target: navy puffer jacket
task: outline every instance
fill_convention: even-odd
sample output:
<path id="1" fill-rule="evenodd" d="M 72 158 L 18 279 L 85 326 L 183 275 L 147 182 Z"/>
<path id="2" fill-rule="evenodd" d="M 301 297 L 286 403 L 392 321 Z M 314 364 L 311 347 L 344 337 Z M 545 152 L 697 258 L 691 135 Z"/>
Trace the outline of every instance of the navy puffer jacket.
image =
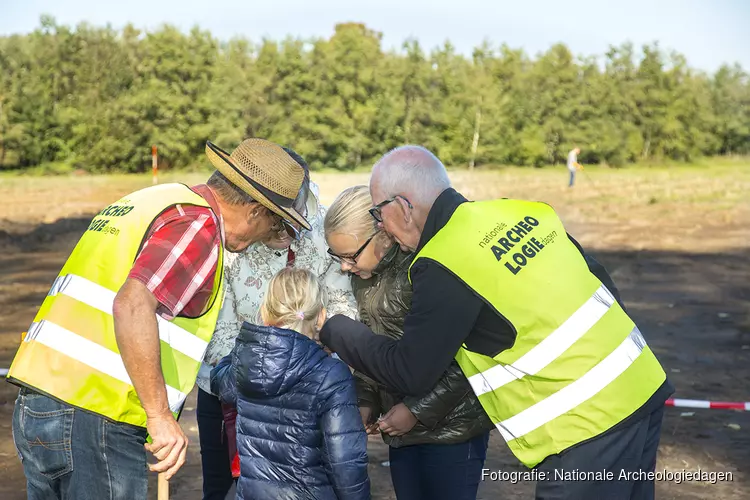
<path id="1" fill-rule="evenodd" d="M 227 403 L 236 404 L 238 413 L 236 427 L 241 473 L 237 493 L 239 499 L 252 500 L 333 500 L 340 499 L 362 500 L 370 498 L 370 484 L 367 473 L 367 439 L 358 409 L 354 381 L 349 369 L 343 362 L 330 357 L 312 340 L 294 331 L 244 323 L 232 353 L 220 361 L 211 374 L 211 390 Z"/>

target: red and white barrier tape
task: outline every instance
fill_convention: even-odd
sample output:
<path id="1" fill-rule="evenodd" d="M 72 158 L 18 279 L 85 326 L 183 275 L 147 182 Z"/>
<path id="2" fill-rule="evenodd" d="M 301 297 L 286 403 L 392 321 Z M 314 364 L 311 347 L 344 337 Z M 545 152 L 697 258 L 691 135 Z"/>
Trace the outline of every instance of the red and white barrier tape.
<path id="1" fill-rule="evenodd" d="M 703 400 L 696 400 L 675 398 L 673 399 L 669 399 L 664 403 L 667 406 L 686 408 L 713 409 L 735 409 L 739 410 L 750 411 L 750 402 L 719 402 Z"/>

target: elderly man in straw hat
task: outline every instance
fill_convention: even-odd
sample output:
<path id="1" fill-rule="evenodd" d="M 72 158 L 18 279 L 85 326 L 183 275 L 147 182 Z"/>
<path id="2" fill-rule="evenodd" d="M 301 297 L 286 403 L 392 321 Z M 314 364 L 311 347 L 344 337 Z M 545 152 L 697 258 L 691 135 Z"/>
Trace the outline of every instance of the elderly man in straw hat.
<path id="1" fill-rule="evenodd" d="M 149 468 L 171 478 L 185 462 L 187 440 L 176 421 L 187 394 L 191 391 L 221 306 L 223 292 L 223 250 L 237 252 L 278 232 L 290 222 L 309 229 L 308 221 L 291 206 L 305 178 L 303 169 L 282 147 L 261 139 L 247 139 L 229 154 L 208 141 L 205 151 L 216 170 L 205 185 L 166 184 L 144 189 L 123 197 L 97 214 L 59 273 L 16 354 L 7 378 L 21 387 L 13 417 L 13 435 L 24 466 L 29 499 L 73 498 L 80 499 L 142 499 L 147 495 L 146 449 L 157 459 Z"/>

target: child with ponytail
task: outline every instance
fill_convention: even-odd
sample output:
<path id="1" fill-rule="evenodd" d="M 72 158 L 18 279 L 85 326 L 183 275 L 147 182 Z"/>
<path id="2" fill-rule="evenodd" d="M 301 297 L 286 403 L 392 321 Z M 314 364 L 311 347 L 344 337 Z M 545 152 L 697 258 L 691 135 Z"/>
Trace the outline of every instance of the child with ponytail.
<path id="1" fill-rule="evenodd" d="M 225 402 L 237 406 L 236 434 L 240 471 L 237 499 L 283 498 L 287 500 L 319 499 L 324 500 L 364 500 L 370 498 L 370 485 L 367 473 L 366 436 L 359 413 L 353 378 L 349 369 L 344 363 L 327 355 L 318 342 L 318 333 L 326 317 L 326 293 L 312 272 L 303 269 L 285 268 L 272 278 L 261 308 L 262 326 L 244 323 L 231 354 L 223 359 L 211 372 L 211 390 Z"/>

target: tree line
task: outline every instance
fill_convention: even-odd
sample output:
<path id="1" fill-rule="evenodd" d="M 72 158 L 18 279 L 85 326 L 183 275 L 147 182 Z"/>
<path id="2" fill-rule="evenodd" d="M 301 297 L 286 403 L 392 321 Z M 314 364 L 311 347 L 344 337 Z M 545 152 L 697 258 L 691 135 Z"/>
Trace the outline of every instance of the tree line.
<path id="1" fill-rule="evenodd" d="M 690 68 L 680 53 L 664 53 L 656 43 L 636 49 L 630 44 L 614 46 L 601 56 L 576 57 L 561 43 L 532 58 L 521 50 L 484 43 L 465 58 L 448 42 L 428 53 L 412 38 L 398 51 L 383 51 L 380 34 L 357 23 L 339 24 L 331 38 L 268 40 L 255 44 L 245 39 L 222 41 L 197 27 L 186 33 L 167 25 L 149 33 L 129 25 L 120 30 L 81 24 L 71 29 L 44 15 L 37 30 L 29 34 L 0 37 L 0 168 L 22 168 L 57 163 L 92 172 L 138 172 L 149 168 L 151 144 L 158 145 L 161 165 L 184 167 L 200 162 L 206 138 L 230 150 L 245 137 L 263 137 L 294 148 L 314 167 L 348 170 L 366 165 L 390 148 L 406 143 L 423 144 L 449 165 L 508 164 L 534 166 L 563 162 L 571 147 L 581 147 L 580 161 L 616 165 L 654 160 L 689 161 L 700 156 L 750 154 L 750 79 L 740 66 L 723 66 L 712 75 Z"/>

